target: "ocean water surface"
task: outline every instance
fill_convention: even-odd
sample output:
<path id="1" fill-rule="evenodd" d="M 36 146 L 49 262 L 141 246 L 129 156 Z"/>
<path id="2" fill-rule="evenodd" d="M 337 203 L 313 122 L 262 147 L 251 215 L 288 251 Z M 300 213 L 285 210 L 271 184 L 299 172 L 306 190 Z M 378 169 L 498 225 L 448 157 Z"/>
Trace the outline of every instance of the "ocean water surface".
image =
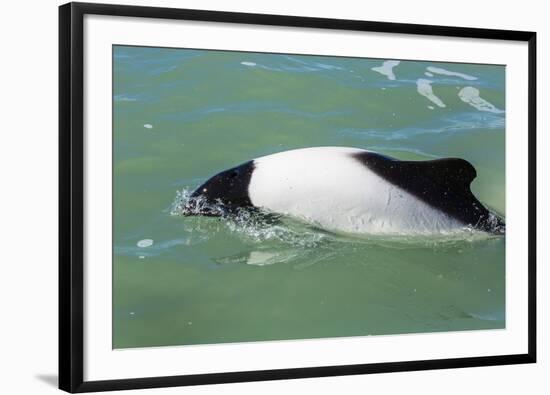
<path id="1" fill-rule="evenodd" d="M 492 210 L 505 217 L 505 70 L 503 66 L 274 54 L 117 46 L 113 48 L 113 241 L 113 348 L 119 348 L 431 332 L 505 328 L 505 238 L 470 232 L 449 236 L 391 236 L 334 234 L 290 218 L 272 222 L 244 214 L 232 219 L 181 216 L 180 208 L 193 189 L 215 173 L 257 157 L 291 149 L 318 146 L 343 146 L 369 149 L 401 159 L 420 160 L 447 157 L 465 158 L 475 166 L 478 176 L 471 186 L 475 196 Z"/>

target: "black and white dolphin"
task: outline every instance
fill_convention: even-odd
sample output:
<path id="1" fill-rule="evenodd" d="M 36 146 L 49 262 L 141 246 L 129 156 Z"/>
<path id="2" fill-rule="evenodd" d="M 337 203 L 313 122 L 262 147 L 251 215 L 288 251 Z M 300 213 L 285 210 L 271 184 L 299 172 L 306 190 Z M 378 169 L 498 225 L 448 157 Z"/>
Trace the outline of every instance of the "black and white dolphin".
<path id="1" fill-rule="evenodd" d="M 424 161 L 403 161 L 363 149 L 339 147 L 315 147 L 282 152 L 258 158 L 214 175 L 193 192 L 184 210 L 185 215 L 221 215 L 242 208 L 257 208 L 269 212 L 297 217 L 326 229 L 357 233 L 382 234 L 441 233 L 469 228 L 502 235 L 505 229 L 503 220 L 488 210 L 471 192 L 470 185 L 476 175 L 474 167 L 464 159 L 448 158 Z"/>

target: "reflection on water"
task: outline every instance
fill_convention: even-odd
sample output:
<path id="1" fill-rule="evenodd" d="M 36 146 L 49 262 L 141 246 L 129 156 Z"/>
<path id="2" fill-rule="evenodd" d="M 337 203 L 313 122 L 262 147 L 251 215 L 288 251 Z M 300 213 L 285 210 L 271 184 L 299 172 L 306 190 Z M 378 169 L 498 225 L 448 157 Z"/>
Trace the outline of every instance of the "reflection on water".
<path id="1" fill-rule="evenodd" d="M 181 216 L 179 210 L 193 189 L 214 173 L 256 157 L 285 150 L 313 146 L 346 146 L 370 149 L 404 160 L 419 160 L 453 156 L 469 160 L 479 173 L 471 188 L 479 199 L 499 214 L 505 214 L 504 149 L 505 138 L 504 68 L 495 66 L 359 59 L 127 47 L 114 47 L 114 207 L 113 318 L 114 348 L 271 340 L 503 328 L 505 324 L 505 238 L 465 230 L 452 235 L 408 235 L 394 236 L 352 235 L 329 232 L 293 218 L 264 216 L 246 212 L 226 218 Z M 424 79 L 444 108 L 417 90 L 417 80 Z"/>

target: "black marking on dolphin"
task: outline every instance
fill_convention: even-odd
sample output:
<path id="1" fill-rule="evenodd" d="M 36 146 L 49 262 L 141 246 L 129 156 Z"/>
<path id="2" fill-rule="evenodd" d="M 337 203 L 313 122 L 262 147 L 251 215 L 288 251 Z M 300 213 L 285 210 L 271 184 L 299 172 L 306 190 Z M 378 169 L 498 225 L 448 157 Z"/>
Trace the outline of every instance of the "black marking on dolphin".
<path id="1" fill-rule="evenodd" d="M 196 189 L 191 195 L 189 201 L 184 210 L 184 215 L 194 215 L 219 216 L 234 211 L 239 208 L 253 207 L 248 193 L 248 189 L 251 177 L 254 170 L 254 161 L 249 161 L 240 165 L 221 172 L 210 178 Z"/>
<path id="2" fill-rule="evenodd" d="M 475 168 L 466 160 L 458 158 L 447 158 L 424 161 L 402 161 L 372 152 L 366 151 L 352 155 L 369 169 L 389 182 L 401 188 L 424 202 L 469 226 L 492 233 L 503 234 L 505 230 L 505 224 L 500 218 L 493 214 L 479 202 L 470 190 L 470 185 L 477 175 Z"/>

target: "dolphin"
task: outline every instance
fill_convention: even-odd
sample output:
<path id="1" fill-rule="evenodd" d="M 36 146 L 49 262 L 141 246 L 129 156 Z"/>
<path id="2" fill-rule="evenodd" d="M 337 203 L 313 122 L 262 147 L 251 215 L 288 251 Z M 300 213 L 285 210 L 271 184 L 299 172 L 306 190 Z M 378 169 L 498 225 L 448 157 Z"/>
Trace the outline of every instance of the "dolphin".
<path id="1" fill-rule="evenodd" d="M 214 175 L 193 191 L 183 210 L 184 215 L 222 216 L 246 209 L 295 217 L 325 229 L 345 232 L 371 234 L 423 234 L 444 233 L 469 229 L 498 234 L 505 234 L 504 220 L 484 206 L 471 192 L 470 184 L 476 177 L 476 170 L 468 161 L 458 158 L 446 158 L 422 161 L 404 161 L 364 149 L 341 147 L 312 147 L 281 152 L 251 160 Z"/>

